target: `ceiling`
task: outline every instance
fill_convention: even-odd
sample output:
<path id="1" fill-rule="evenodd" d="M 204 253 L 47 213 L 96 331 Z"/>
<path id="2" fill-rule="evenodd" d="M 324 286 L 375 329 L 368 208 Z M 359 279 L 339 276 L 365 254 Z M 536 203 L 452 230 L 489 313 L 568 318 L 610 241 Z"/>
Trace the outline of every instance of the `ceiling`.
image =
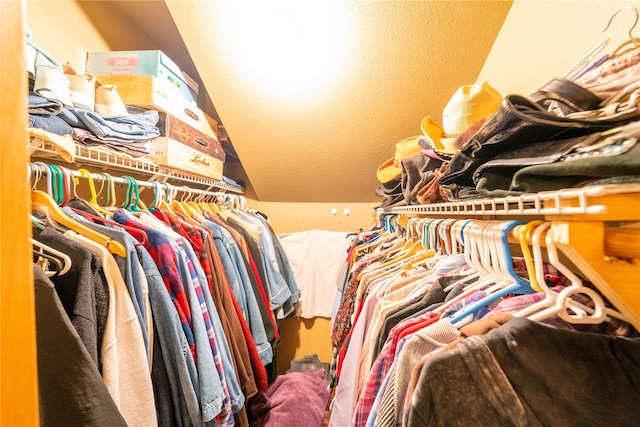
<path id="1" fill-rule="evenodd" d="M 145 48 L 133 45 L 125 33 L 109 31 L 110 20 L 104 19 L 105 13 L 119 13 L 149 39 L 137 43 L 158 46 L 188 74 L 201 81 L 205 94 L 198 98 L 202 109 L 222 121 L 241 164 L 230 162 L 224 174 L 248 181 L 247 196 L 268 202 L 378 202 L 376 171 L 379 165 L 393 157 L 396 142 L 421 133 L 420 122 L 427 115 L 440 123 L 445 105 L 459 86 L 474 83 L 511 7 L 512 1 L 330 1 L 165 1 L 133 1 L 81 2 L 89 17 L 100 17 L 93 20 L 115 51 Z"/>

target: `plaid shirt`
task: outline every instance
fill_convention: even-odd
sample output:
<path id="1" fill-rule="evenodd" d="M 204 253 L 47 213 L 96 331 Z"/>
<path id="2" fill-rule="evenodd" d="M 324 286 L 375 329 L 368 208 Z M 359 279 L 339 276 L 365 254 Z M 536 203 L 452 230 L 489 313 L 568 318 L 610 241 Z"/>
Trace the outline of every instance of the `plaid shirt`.
<path id="1" fill-rule="evenodd" d="M 196 296 L 200 305 L 215 365 L 225 397 L 222 410 L 219 416 L 220 420 L 222 426 L 233 425 L 233 414 L 231 408 L 231 402 L 230 395 L 224 374 L 224 369 L 221 356 L 218 347 L 217 340 L 213 328 L 210 315 L 206 303 L 202 288 L 195 269 L 194 265 L 184 249 L 182 241 L 178 240 L 177 243 L 181 249 L 181 253 L 186 263 Z"/>
<path id="2" fill-rule="evenodd" d="M 113 216 L 113 220 L 122 224 L 142 230 L 147 234 L 148 239 L 144 245 L 150 254 L 157 266 L 167 290 L 176 309 L 184 332 L 195 362 L 197 360 L 191 315 L 191 311 L 188 302 L 185 290 L 177 268 L 177 255 L 172 245 L 166 236 L 160 232 L 149 227 L 130 217 L 130 215 L 121 210 L 117 210 Z"/>
<path id="3" fill-rule="evenodd" d="M 202 235 L 203 231 L 192 225 L 183 222 L 179 220 L 180 213 L 175 214 L 179 216 L 172 215 L 168 212 L 156 209 L 152 210 L 153 215 L 180 235 L 188 240 L 192 247 L 205 274 L 206 278 L 209 284 L 213 281 L 211 269 L 205 244 L 205 236 Z"/>
<path id="4" fill-rule="evenodd" d="M 348 279 L 343 289 L 340 303 L 335 318 L 331 334 L 333 345 L 333 351 L 330 369 L 331 378 L 330 389 L 333 389 L 337 385 L 341 367 L 341 363 L 346 353 L 346 344 L 348 341 L 353 324 L 352 317 L 356 304 L 356 298 L 358 287 L 360 283 L 359 276 L 364 269 L 381 258 L 380 256 L 366 261 L 361 260 L 356 261 L 349 274 Z"/>

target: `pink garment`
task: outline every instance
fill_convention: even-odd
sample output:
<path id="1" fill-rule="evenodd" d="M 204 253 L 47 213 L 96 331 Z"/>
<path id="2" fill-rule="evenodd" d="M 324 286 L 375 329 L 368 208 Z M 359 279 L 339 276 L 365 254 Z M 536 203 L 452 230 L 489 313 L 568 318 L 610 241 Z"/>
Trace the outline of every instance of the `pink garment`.
<path id="1" fill-rule="evenodd" d="M 251 427 L 271 426 L 276 427 L 319 427 L 323 417 L 329 400 L 328 383 L 325 378 L 323 368 L 305 372 L 294 372 L 278 376 L 265 394 L 259 393 L 251 403 L 248 408 Z"/>

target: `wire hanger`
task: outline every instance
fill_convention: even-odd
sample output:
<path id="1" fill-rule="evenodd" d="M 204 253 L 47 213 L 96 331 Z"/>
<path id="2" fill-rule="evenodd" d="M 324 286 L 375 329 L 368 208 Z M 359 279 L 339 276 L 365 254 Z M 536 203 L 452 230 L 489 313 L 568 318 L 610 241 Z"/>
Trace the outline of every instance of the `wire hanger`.
<path id="1" fill-rule="evenodd" d="M 632 32 L 639 20 L 640 14 L 637 8 L 633 6 L 627 6 L 613 13 L 609 19 L 608 23 L 602 31 L 603 33 L 608 30 L 614 18 L 622 11 L 630 9 L 634 11 L 635 15 L 635 19 L 633 24 L 628 31 L 629 38 L 613 50 L 611 54 L 607 54 L 597 57 L 610 42 L 611 38 L 607 38 L 591 50 L 564 74 L 562 75 L 562 79 L 575 80 L 585 74 L 586 72 L 598 67 L 611 58 L 619 55 L 623 53 L 623 49 L 630 44 L 633 44 L 633 48 L 640 46 L 639 40 L 634 37 Z"/>
<path id="2" fill-rule="evenodd" d="M 633 10 L 635 15 L 634 23 L 629 29 L 628 33 L 629 38 L 626 40 L 615 49 L 611 55 L 612 56 L 616 56 L 621 54 L 626 51 L 622 50 L 630 44 L 632 44 L 634 49 L 640 46 L 640 42 L 633 35 L 633 31 L 637 25 L 640 17 L 640 13 L 638 9 L 634 6 L 629 5 L 615 12 L 610 18 L 606 26 L 601 32 L 605 32 L 610 26 L 614 18 L 621 12 L 625 10 Z"/>

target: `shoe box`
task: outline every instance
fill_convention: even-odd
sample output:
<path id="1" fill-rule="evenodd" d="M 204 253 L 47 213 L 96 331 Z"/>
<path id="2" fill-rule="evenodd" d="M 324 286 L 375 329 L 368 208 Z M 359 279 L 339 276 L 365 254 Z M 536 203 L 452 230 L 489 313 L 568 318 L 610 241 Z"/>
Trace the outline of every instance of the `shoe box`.
<path id="1" fill-rule="evenodd" d="M 214 180 L 222 180 L 223 170 L 225 158 L 225 153 L 221 144 L 216 138 L 204 133 L 190 125 L 185 123 L 173 115 L 165 112 L 159 112 L 159 120 L 157 125 L 161 135 L 151 141 L 149 159 L 160 165 L 207 177 Z"/>
<path id="2" fill-rule="evenodd" d="M 99 76 L 105 75 L 120 76 L 155 76 L 158 80 L 158 84 L 167 94 L 180 96 L 188 103 L 196 104 L 199 88 L 196 82 L 179 68 L 180 67 L 161 51 L 157 50 L 142 50 L 138 51 L 124 51 L 90 52 L 87 56 L 87 68 L 90 73 Z"/>

